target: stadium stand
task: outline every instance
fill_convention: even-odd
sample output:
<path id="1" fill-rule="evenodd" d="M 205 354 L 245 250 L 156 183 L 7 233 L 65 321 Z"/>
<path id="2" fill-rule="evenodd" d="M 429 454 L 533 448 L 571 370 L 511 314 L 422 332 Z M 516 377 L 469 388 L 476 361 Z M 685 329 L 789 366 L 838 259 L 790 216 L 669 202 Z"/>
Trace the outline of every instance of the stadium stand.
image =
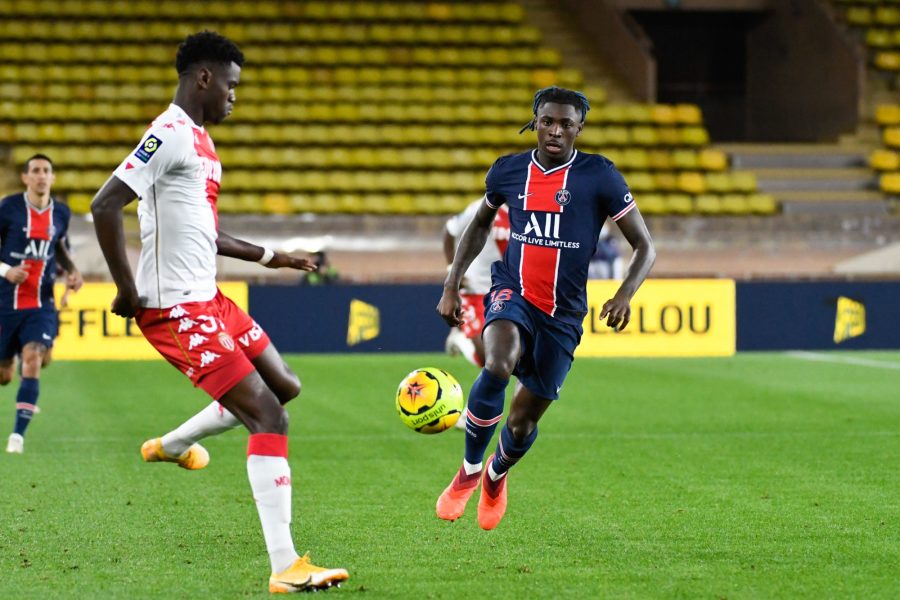
<path id="1" fill-rule="evenodd" d="M 775 199 L 759 192 L 753 174 L 731 170 L 726 153 L 711 146 L 698 106 L 607 102 L 605 88 L 585 82 L 581 71 L 565 66 L 558 51 L 544 44 L 540 30 L 525 21 L 521 4 L 499 1 L 425 3 L 405 1 L 333 2 L 292 2 L 227 0 L 199 3 L 135 1 L 131 2 L 0 0 L 0 144 L 10 147 L 10 159 L 17 164 L 38 150 L 52 155 L 59 165 L 58 189 L 76 212 L 86 212 L 91 198 L 151 120 L 171 98 L 175 44 L 187 34 L 208 27 L 239 41 L 247 57 L 234 116 L 213 131 L 226 172 L 219 208 L 222 213 L 305 213 L 444 214 L 457 212 L 482 191 L 484 173 L 498 155 L 531 147 L 532 137 L 516 133 L 528 119 L 533 90 L 552 84 L 583 89 L 593 105 L 579 148 L 611 157 L 640 196 L 646 214 L 771 214 L 779 210 Z"/>

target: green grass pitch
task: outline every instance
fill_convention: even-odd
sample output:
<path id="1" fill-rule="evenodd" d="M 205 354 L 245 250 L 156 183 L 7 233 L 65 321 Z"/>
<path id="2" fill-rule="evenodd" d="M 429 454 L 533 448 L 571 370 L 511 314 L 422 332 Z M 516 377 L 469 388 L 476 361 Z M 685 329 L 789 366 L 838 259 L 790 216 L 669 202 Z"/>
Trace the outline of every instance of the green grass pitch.
<path id="1" fill-rule="evenodd" d="M 314 562 L 348 568 L 352 579 L 328 596 L 372 598 L 898 598 L 900 588 L 900 353 L 746 354 L 720 359 L 577 359 L 558 403 L 546 413 L 535 447 L 510 475 L 510 504 L 505 520 L 491 533 L 477 528 L 474 500 L 461 520 L 447 524 L 434 517 L 434 501 L 460 464 L 463 440 L 458 430 L 428 437 L 405 429 L 393 410 L 395 386 L 413 367 L 440 366 L 455 374 L 467 391 L 477 371 L 459 359 L 438 355 L 289 356 L 304 383 L 304 393 L 290 405 L 294 535 L 299 552 L 310 550 Z M 166 432 L 208 402 L 180 374 L 163 362 L 104 363 L 58 362 L 43 373 L 40 413 L 28 432 L 24 456 L 0 454 L 0 598 L 265 598 L 269 566 L 245 471 L 246 434 L 236 430 L 205 442 L 213 459 L 205 471 L 187 472 L 169 464 L 142 464 L 138 450 L 144 439 Z M 3 422 L 12 427 L 15 385 L 0 390 Z"/>

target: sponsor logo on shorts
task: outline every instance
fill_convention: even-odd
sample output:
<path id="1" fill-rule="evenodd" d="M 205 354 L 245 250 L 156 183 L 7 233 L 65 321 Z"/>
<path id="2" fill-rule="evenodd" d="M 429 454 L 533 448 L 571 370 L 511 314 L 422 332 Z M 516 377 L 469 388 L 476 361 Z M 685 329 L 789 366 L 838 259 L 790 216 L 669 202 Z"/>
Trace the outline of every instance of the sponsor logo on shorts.
<path id="1" fill-rule="evenodd" d="M 151 159 L 153 155 L 163 143 L 160 139 L 151 134 L 135 152 L 134 155 L 137 159 L 146 164 Z"/>

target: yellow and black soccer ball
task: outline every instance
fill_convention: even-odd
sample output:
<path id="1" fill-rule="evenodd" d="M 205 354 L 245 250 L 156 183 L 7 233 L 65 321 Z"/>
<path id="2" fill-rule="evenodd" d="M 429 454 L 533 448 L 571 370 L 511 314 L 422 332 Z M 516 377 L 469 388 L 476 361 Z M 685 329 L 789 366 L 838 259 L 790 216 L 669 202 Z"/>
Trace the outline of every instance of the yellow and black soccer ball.
<path id="1" fill-rule="evenodd" d="M 400 417 L 406 426 L 418 432 L 429 434 L 439 433 L 453 427 L 465 408 L 462 390 L 456 379 L 444 370 L 432 367 L 417 369 L 408 374 L 400 383 L 397 390 L 395 406 Z"/>

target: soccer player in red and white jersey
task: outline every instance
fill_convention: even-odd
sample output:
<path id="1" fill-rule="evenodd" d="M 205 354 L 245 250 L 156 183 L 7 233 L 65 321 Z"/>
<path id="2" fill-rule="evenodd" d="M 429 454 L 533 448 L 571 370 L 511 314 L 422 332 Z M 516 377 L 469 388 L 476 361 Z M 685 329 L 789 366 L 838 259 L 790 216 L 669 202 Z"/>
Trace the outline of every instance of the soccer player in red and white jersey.
<path id="1" fill-rule="evenodd" d="M 609 218 L 616 223 L 634 250 L 626 275 L 615 295 L 604 304 L 599 317 L 619 331 L 630 322 L 630 301 L 656 261 L 654 245 L 626 183 L 614 165 L 603 156 L 578 152 L 574 142 L 582 131 L 589 104 L 583 94 L 553 86 L 536 92 L 533 105 L 533 119 L 526 127 L 537 131 L 537 149 L 499 158 L 487 174 L 485 198 L 461 238 L 436 311 L 451 326 L 462 325 L 462 303 L 459 291 L 464 272 L 486 243 L 497 212 L 505 204 L 509 209 L 510 239 L 502 260 L 492 264 L 492 289 L 486 308 L 484 332 L 485 365 L 472 387 L 467 401 L 465 452 L 462 466 L 438 499 L 435 510 L 440 519 L 455 520 L 463 514 L 467 501 L 481 483 L 477 522 L 484 529 L 495 529 L 507 510 L 507 472 L 526 454 L 538 435 L 537 422 L 560 393 L 582 334 L 582 322 L 586 314 L 588 268 L 602 224 Z M 514 374 L 519 381 L 494 454 L 483 465 L 483 456 L 503 413 L 506 387 Z"/>
<path id="2" fill-rule="evenodd" d="M 484 297 L 491 289 L 491 265 L 496 261 L 501 260 L 509 239 L 509 220 L 507 207 L 503 206 L 498 211 L 491 228 L 489 241 L 471 263 L 462 280 L 460 291 L 463 324 L 459 327 L 452 327 L 446 343 L 448 353 L 460 353 L 471 363 L 479 367 L 484 367 L 484 350 L 481 335 L 484 323 Z M 449 269 L 452 264 L 458 242 L 465 229 L 473 219 L 478 209 L 483 202 L 483 198 L 468 205 L 465 209 L 448 220 L 444 229 L 443 250 Z"/>
<path id="3" fill-rule="evenodd" d="M 132 154 L 126 157 L 94 198 L 91 206 L 98 240 L 118 290 L 111 311 L 123 317 L 133 317 L 149 342 L 172 364 L 215 401 L 172 433 L 145 443 L 141 450 L 145 460 L 175 462 L 190 470 L 204 467 L 209 455 L 195 441 L 242 423 L 249 431 L 247 470 L 271 563 L 270 592 L 284 593 L 327 588 L 348 578 L 347 570 L 318 568 L 296 553 L 291 534 L 291 472 L 287 461 L 288 417 L 282 405 L 299 394 L 300 381 L 281 358 L 263 330 L 242 310 L 216 288 L 216 254 L 260 263 L 270 268 L 313 269 L 312 263 L 231 237 L 218 229 L 216 202 L 223 170 L 204 123 L 220 123 L 232 112 L 244 56 L 233 42 L 214 32 L 205 31 L 187 37 L 179 47 L 175 63 L 179 79 L 173 102 L 151 125 Z M 137 196 L 140 200 L 138 207 L 142 247 L 135 278 L 127 261 L 121 210 Z"/>

